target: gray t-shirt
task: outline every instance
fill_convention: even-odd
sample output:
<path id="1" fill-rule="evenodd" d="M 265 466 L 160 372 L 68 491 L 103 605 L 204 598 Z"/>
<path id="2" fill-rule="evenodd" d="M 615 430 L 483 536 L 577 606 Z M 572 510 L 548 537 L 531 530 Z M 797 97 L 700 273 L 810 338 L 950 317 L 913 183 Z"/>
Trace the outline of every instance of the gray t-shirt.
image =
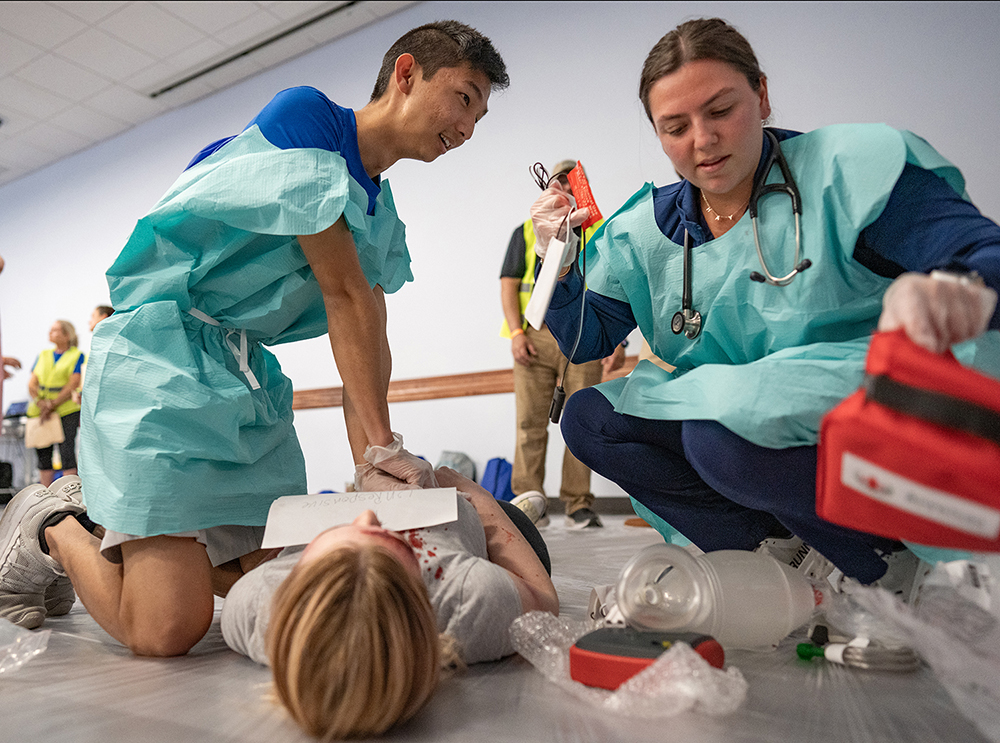
<path id="1" fill-rule="evenodd" d="M 464 661 L 468 664 L 498 659 L 514 653 L 508 631 L 511 624 L 522 612 L 521 601 L 512 577 L 506 570 L 488 560 L 484 529 L 475 508 L 463 498 L 458 497 L 458 521 L 403 533 L 415 550 L 440 632 L 449 634 L 458 640 Z M 261 565 L 238 580 L 224 601 L 221 618 L 223 637 L 232 649 L 262 664 L 267 664 L 265 637 L 272 600 L 277 589 L 298 561 L 304 546 L 285 548 L 277 558 Z"/>

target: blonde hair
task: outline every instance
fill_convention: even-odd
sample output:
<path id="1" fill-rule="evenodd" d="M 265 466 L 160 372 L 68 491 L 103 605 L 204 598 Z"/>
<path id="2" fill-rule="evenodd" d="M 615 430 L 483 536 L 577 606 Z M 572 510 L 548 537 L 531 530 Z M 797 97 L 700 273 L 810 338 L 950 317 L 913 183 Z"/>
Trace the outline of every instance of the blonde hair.
<path id="1" fill-rule="evenodd" d="M 277 590 L 267 633 L 267 650 L 272 669 L 276 696 L 295 721 L 307 732 L 323 740 L 375 736 L 415 715 L 427 702 L 439 681 L 442 662 L 452 663 L 453 657 L 443 658 L 435 617 L 425 586 L 383 547 L 345 545 L 304 565 L 297 566 Z"/>
<path id="2" fill-rule="evenodd" d="M 56 323 L 59 324 L 62 332 L 68 337 L 69 347 L 76 347 L 78 344 L 78 337 L 73 324 L 65 320 L 57 320 Z"/>

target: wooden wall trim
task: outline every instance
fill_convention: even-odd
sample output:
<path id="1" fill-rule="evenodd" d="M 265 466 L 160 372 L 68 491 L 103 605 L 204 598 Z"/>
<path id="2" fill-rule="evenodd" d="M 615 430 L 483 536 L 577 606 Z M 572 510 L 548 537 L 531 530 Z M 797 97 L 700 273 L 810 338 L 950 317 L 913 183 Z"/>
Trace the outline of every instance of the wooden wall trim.
<path id="1" fill-rule="evenodd" d="M 510 393 L 514 391 L 512 368 L 492 371 L 401 380 L 390 382 L 387 398 L 389 403 L 480 395 Z M 343 405 L 343 387 L 334 387 L 293 391 L 293 409 L 297 410 L 318 408 L 339 407 Z M 627 375 L 636 365 L 639 356 L 627 357 L 623 368 L 605 377 L 605 380 Z"/>

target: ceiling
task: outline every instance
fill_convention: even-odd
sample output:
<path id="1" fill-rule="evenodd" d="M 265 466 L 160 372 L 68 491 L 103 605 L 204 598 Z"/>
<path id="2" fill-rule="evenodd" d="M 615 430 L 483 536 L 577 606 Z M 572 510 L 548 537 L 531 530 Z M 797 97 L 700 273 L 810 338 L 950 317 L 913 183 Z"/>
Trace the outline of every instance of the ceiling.
<path id="1" fill-rule="evenodd" d="M 0 2 L 0 186 L 121 133 L 152 118 L 234 84 L 408 7 L 415 2 L 207 1 L 126 2 L 114 1 L 70 2 Z"/>

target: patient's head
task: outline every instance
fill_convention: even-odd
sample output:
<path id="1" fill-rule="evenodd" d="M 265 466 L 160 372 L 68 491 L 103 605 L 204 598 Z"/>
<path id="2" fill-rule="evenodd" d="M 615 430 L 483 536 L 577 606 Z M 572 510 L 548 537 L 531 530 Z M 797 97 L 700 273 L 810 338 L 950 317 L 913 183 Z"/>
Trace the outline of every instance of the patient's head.
<path id="1" fill-rule="evenodd" d="M 352 523 L 323 532 L 306 548 L 299 563 L 277 591 L 268 630 L 268 651 L 278 698 L 298 724 L 310 734 L 325 739 L 374 736 L 411 717 L 428 701 L 440 678 L 441 654 L 435 617 L 412 550 L 397 534 L 383 530 L 370 511 Z"/>

